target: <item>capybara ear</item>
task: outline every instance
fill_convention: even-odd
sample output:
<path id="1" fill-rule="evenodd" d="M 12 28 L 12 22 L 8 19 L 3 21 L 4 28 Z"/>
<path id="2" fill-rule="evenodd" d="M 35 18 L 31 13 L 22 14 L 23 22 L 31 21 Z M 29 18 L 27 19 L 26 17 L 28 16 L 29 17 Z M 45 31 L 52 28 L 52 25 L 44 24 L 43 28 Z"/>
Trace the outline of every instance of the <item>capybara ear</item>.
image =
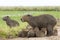
<path id="1" fill-rule="evenodd" d="M 29 13 L 27 16 L 31 16 Z"/>
<path id="2" fill-rule="evenodd" d="M 9 19 L 9 16 L 5 16 L 8 17 Z"/>

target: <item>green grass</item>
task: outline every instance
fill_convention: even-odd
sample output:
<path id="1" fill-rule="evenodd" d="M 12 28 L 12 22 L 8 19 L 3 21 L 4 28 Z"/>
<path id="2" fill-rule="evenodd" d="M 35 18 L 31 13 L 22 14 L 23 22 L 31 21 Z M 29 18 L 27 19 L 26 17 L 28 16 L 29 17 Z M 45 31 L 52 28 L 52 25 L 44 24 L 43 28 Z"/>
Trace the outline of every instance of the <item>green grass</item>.
<path id="1" fill-rule="evenodd" d="M 13 36 L 17 36 L 16 35 L 21 29 L 26 28 L 27 24 L 26 22 L 22 23 L 20 19 L 23 15 L 29 14 L 33 14 L 31 15 L 35 16 L 43 14 L 50 14 L 54 16 L 56 18 L 60 18 L 60 12 L 58 11 L 59 12 L 55 11 L 0 11 L 0 37 L 7 37 L 8 33 L 9 34 Z M 3 17 L 7 15 L 8 15 L 12 18 L 10 19 L 13 19 L 19 22 L 20 24 L 20 26 L 18 27 L 10 28 L 6 25 L 5 21 L 2 20 Z"/>

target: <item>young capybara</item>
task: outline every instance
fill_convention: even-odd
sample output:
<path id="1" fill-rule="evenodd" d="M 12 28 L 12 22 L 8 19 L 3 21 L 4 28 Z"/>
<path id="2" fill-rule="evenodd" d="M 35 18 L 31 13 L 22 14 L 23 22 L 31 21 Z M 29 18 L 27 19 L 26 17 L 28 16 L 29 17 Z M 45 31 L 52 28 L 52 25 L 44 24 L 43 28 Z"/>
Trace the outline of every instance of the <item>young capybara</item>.
<path id="1" fill-rule="evenodd" d="M 54 27 L 57 23 L 56 19 L 54 19 L 56 18 L 51 15 L 47 14 L 43 14 L 43 15 L 38 16 L 26 15 L 22 16 L 21 20 L 22 22 L 26 22 L 33 27 L 33 29 L 36 27 L 40 28 L 38 29 L 41 30 L 41 28 L 46 28 L 47 32 L 47 36 L 49 36 L 53 35 L 53 29 Z"/>
<path id="2" fill-rule="evenodd" d="M 30 37 L 34 37 L 34 33 L 35 35 L 33 28 L 29 25 L 27 25 L 26 29 L 21 29 L 23 30 L 18 33 L 18 37 L 24 37 L 22 38 L 26 37 L 29 38 Z"/>
<path id="3" fill-rule="evenodd" d="M 21 29 L 23 30 L 18 33 L 18 37 L 24 37 L 22 38 L 27 37 L 27 35 L 28 31 L 25 29 Z"/>
<path id="4" fill-rule="evenodd" d="M 42 28 L 40 31 L 38 27 L 35 27 L 34 31 L 36 35 L 36 37 L 45 37 L 47 32 L 46 33 L 46 28 Z"/>
<path id="5" fill-rule="evenodd" d="M 18 37 L 24 37 L 22 38 L 27 37 L 27 38 L 34 37 L 42 37 L 46 36 L 46 29 L 44 28 L 43 27 L 40 31 L 38 27 L 34 27 L 36 28 L 34 30 L 30 25 L 26 26 L 29 27 L 25 29 L 21 29 L 23 30 L 18 33 Z"/>
<path id="6" fill-rule="evenodd" d="M 57 36 L 58 34 L 58 33 L 57 29 L 54 29 L 53 32 L 53 36 Z"/>
<path id="7" fill-rule="evenodd" d="M 3 20 L 7 22 L 5 23 L 10 27 L 20 26 L 18 25 L 20 24 L 16 21 L 11 19 L 10 18 L 9 16 L 5 16 L 4 18 L 3 16 Z"/>
<path id="8" fill-rule="evenodd" d="M 32 37 L 36 37 L 36 34 L 33 28 L 30 28 L 30 29 L 27 34 L 28 39 L 29 38 Z"/>

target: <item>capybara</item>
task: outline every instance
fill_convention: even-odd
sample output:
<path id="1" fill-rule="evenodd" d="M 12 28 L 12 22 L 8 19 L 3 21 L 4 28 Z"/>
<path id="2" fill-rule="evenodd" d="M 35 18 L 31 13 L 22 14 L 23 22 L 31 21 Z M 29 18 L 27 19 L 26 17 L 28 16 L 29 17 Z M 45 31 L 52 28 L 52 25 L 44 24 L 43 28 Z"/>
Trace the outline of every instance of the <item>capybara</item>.
<path id="1" fill-rule="evenodd" d="M 4 18 L 3 16 L 3 20 L 7 22 L 5 23 L 10 27 L 20 26 L 18 25 L 20 24 L 16 21 L 11 19 L 10 18 L 9 16 L 5 16 Z"/>
<path id="2" fill-rule="evenodd" d="M 23 30 L 18 33 L 18 37 L 34 37 L 34 32 L 33 28 L 29 25 L 27 25 L 26 29 L 21 29 Z"/>
<path id="3" fill-rule="evenodd" d="M 27 34 L 28 39 L 30 37 L 36 37 L 36 34 L 33 28 L 30 28 L 30 29 Z"/>
<path id="4" fill-rule="evenodd" d="M 54 31 L 53 29 L 53 36 L 57 36 L 58 34 L 58 32 L 56 28 Z"/>
<path id="5" fill-rule="evenodd" d="M 32 28 L 21 29 L 23 30 L 18 33 L 18 37 L 28 37 L 26 38 L 35 37 L 42 37 L 46 36 L 45 32 L 46 33 L 45 31 L 47 30 L 44 28 L 43 27 L 40 31 L 38 27 L 34 27 L 36 28 L 34 30 L 30 25 L 27 27 L 31 27 Z"/>
<path id="6" fill-rule="evenodd" d="M 33 27 L 33 29 L 36 27 L 40 28 L 38 29 L 41 30 L 41 28 L 46 28 L 47 32 L 47 36 L 49 36 L 53 35 L 53 29 L 54 27 L 57 23 L 56 19 L 54 19 L 56 18 L 51 15 L 47 14 L 43 14 L 43 15 L 38 16 L 26 15 L 22 16 L 21 20 L 22 22 L 26 22 Z"/>
<path id="7" fill-rule="evenodd" d="M 46 29 L 44 28 L 43 27 L 40 31 L 38 27 L 35 27 L 34 31 L 36 35 L 36 37 L 42 37 L 46 36 Z"/>
<path id="8" fill-rule="evenodd" d="M 18 33 L 18 37 L 27 37 L 27 35 L 28 31 L 25 29 L 21 29 L 23 30 Z"/>

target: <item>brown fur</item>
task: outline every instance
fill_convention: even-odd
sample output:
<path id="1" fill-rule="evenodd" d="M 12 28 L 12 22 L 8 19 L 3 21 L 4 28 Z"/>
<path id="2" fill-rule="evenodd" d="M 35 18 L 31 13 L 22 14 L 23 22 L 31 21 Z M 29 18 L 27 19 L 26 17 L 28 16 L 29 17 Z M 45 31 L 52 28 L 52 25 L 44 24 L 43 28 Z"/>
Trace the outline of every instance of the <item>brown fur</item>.
<path id="1" fill-rule="evenodd" d="M 53 36 L 57 36 L 57 32 L 58 33 L 56 29 L 54 30 L 53 31 Z"/>
<path id="2" fill-rule="evenodd" d="M 46 36 L 45 32 L 46 34 L 46 29 L 44 28 L 43 27 L 40 31 L 38 27 L 35 27 L 34 32 L 35 30 L 36 37 L 42 37 Z"/>
<path id="3" fill-rule="evenodd" d="M 18 37 L 27 37 L 27 35 L 28 31 L 25 29 L 21 29 L 23 30 L 18 33 Z"/>
<path id="4" fill-rule="evenodd" d="M 35 16 L 29 15 L 25 15 L 20 19 L 24 22 L 28 22 L 30 26 L 31 25 L 33 28 L 38 27 L 39 29 L 40 31 L 41 29 L 42 28 L 46 28 L 47 32 L 47 36 L 51 36 L 53 33 L 53 29 L 57 22 L 55 18 L 51 15 L 47 14 L 43 14 L 45 15 Z"/>
<path id="5" fill-rule="evenodd" d="M 3 16 L 3 20 L 7 22 L 5 23 L 10 27 L 20 26 L 18 25 L 20 24 L 16 21 L 11 19 L 10 18 L 9 16 L 5 16 L 4 18 Z"/>
<path id="6" fill-rule="evenodd" d="M 27 37 L 36 37 L 35 32 L 33 28 L 31 28 L 28 32 Z"/>
<path id="7" fill-rule="evenodd" d="M 46 29 L 44 28 L 43 27 L 40 31 L 38 27 L 37 28 L 36 26 L 34 30 L 30 25 L 26 27 L 29 27 L 25 29 L 21 29 L 23 30 L 18 33 L 18 37 L 29 37 L 27 38 L 34 37 L 42 37 L 46 36 Z M 31 27 L 31 28 L 30 29 L 30 27 Z"/>

